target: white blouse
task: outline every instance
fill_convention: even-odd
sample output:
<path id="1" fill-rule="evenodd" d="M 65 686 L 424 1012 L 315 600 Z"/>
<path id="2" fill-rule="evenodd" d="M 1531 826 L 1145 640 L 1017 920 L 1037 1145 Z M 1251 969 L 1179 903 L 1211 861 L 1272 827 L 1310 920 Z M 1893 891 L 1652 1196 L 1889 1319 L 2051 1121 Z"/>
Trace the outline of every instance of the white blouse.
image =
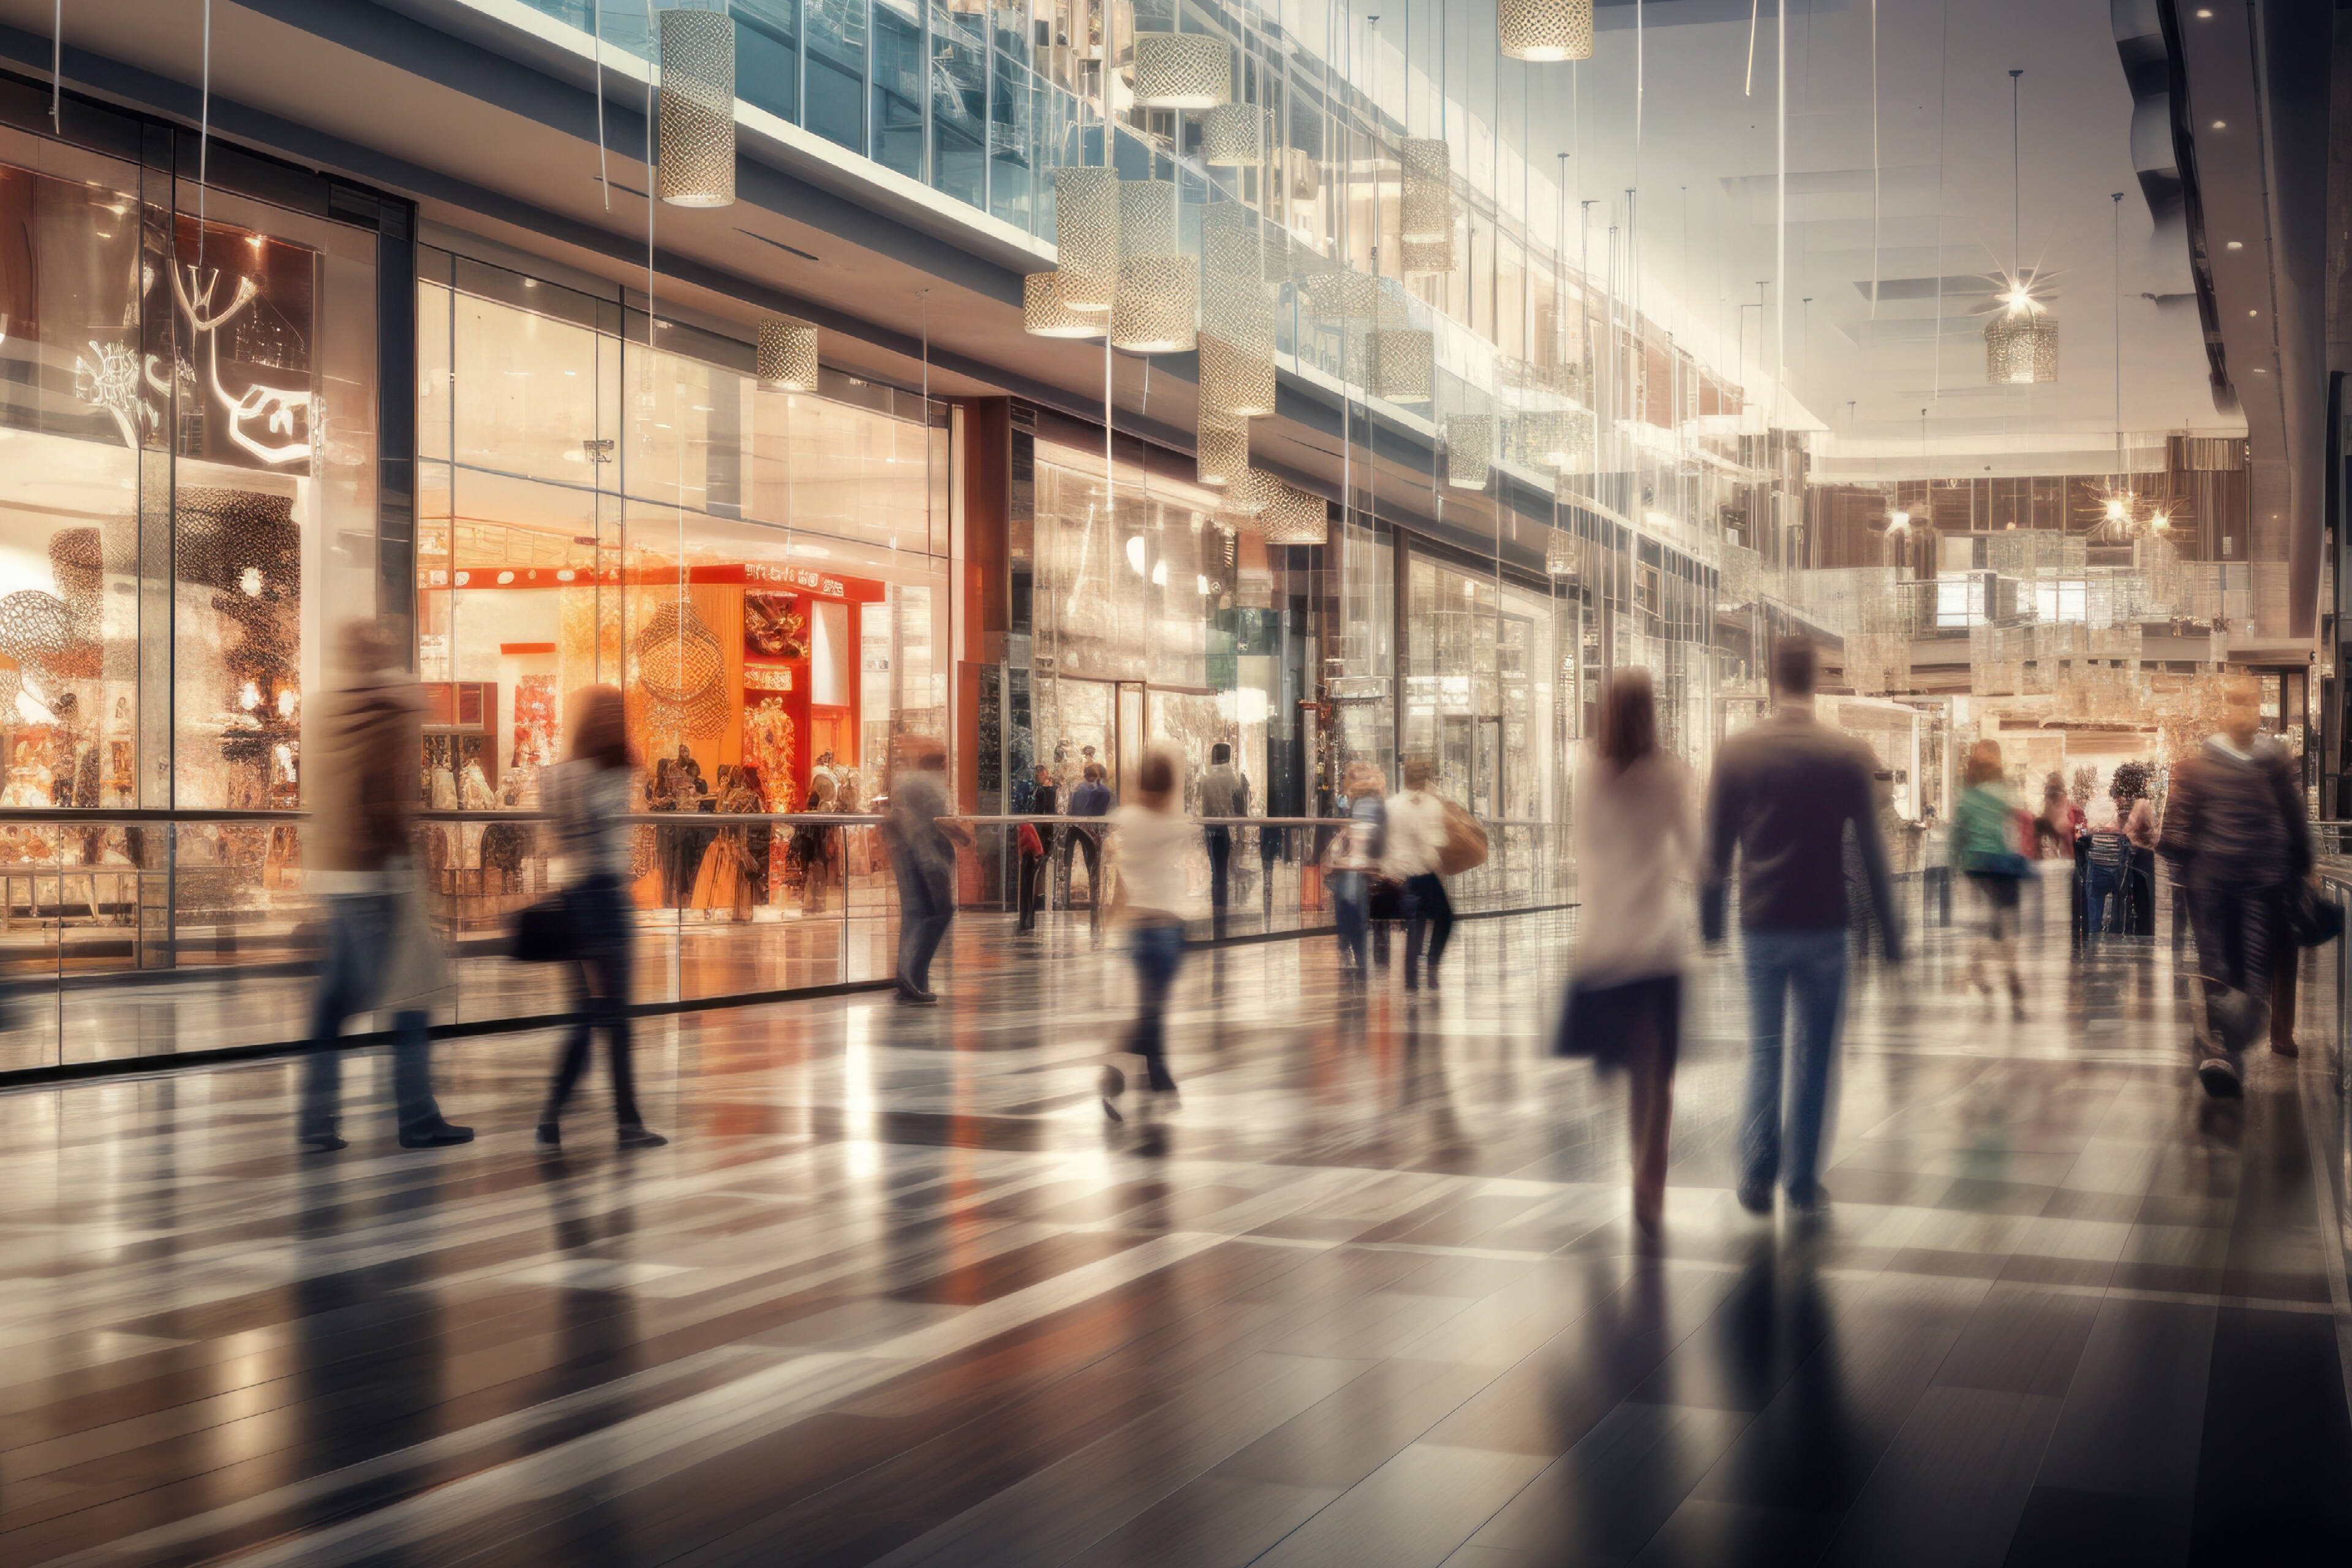
<path id="1" fill-rule="evenodd" d="M 1588 746 L 1580 752 L 1574 779 L 1572 840 L 1578 874 L 1579 918 L 1576 970 L 1582 983 L 1612 984 L 1679 973 L 1687 954 L 1693 907 L 1691 891 L 1698 853 L 1696 784 L 1690 770 L 1681 760 L 1661 750 L 1621 772 Z"/>

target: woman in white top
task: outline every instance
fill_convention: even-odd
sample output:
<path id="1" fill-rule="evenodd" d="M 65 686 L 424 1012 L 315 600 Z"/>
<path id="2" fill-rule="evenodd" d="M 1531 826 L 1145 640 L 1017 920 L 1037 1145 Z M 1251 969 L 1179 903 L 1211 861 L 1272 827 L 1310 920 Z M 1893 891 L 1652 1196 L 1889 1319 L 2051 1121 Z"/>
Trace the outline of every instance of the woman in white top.
<path id="1" fill-rule="evenodd" d="M 1436 989 L 1440 963 L 1455 919 L 1440 868 L 1447 834 L 1444 802 L 1428 788 L 1433 771 L 1430 758 L 1416 754 L 1404 759 L 1402 768 L 1406 789 L 1386 802 L 1382 870 L 1402 883 L 1408 920 L 1404 988 L 1417 990 L 1421 982 L 1420 961 L 1427 935 L 1427 984 Z"/>
<path id="2" fill-rule="evenodd" d="M 1631 1074 L 1631 1133 L 1634 1217 L 1645 1234 L 1655 1235 L 1662 1218 L 1674 1075 L 1678 1049 L 1682 974 L 1688 942 L 1688 906 L 1683 891 L 1696 861 L 1696 790 L 1687 766 L 1659 746 L 1653 689 L 1646 672 L 1630 669 L 1612 676 L 1601 704 L 1596 742 L 1579 757 L 1575 781 L 1573 840 L 1580 903 L 1576 972 L 1562 1031 L 1562 1054 L 1590 1055 L 1604 1068 L 1622 1068 Z"/>
<path id="3" fill-rule="evenodd" d="M 1182 799 L 1181 752 L 1167 742 L 1148 744 L 1129 801 L 1111 813 L 1110 867 L 1118 891 L 1119 920 L 1129 928 L 1129 946 L 1139 983 L 1139 1013 L 1127 1049 L 1145 1060 L 1149 1091 L 1172 1104 L 1176 1087 L 1164 1058 L 1164 1016 L 1166 1002 L 1182 956 L 1184 861 L 1198 835 L 1179 809 Z M 1107 1065 L 1101 1076 L 1101 1101 L 1107 1116 L 1114 1121 L 1125 1120 L 1118 1105 L 1127 1081 L 1118 1068 Z"/>

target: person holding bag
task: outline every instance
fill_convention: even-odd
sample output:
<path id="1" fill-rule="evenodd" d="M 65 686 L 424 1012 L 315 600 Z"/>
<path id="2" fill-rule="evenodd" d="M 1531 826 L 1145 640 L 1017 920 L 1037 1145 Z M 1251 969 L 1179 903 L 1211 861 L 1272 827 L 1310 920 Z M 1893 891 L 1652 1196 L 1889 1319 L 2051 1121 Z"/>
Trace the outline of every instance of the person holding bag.
<path id="1" fill-rule="evenodd" d="M 1384 807 L 1386 828 L 1382 864 L 1383 873 L 1401 883 L 1407 927 L 1405 989 L 1417 990 L 1422 983 L 1421 963 L 1427 936 L 1427 985 L 1433 990 L 1438 986 L 1439 966 L 1455 919 L 1441 870 L 1449 836 L 1448 803 L 1428 789 L 1434 769 L 1426 755 L 1405 758 L 1402 767 L 1406 789 L 1388 799 Z"/>
<path id="2" fill-rule="evenodd" d="M 2034 868 L 2015 840 L 2020 810 L 2008 792 L 2001 750 L 1997 741 L 1987 739 L 1977 742 L 1968 754 L 1963 772 L 1964 790 L 1955 806 L 1949 843 L 1949 860 L 1964 873 L 1984 904 L 1985 920 L 1969 959 L 1968 984 L 1990 994 L 1999 983 L 2010 994 L 2013 1010 L 2022 1016 L 2024 993 L 2016 964 L 2015 943 L 2022 884 Z"/>
<path id="3" fill-rule="evenodd" d="M 1662 1220 L 1687 934 L 1682 890 L 1693 881 L 1698 849 L 1696 784 L 1688 766 L 1658 744 L 1654 689 L 1646 671 L 1633 668 L 1613 674 L 1601 699 L 1596 742 L 1580 753 L 1575 768 L 1573 841 L 1580 904 L 1575 976 L 1562 1020 L 1558 1054 L 1589 1056 L 1604 1070 L 1622 1069 L 1629 1077 L 1633 1218 L 1645 1235 L 1655 1236 Z"/>
<path id="4" fill-rule="evenodd" d="M 544 796 L 554 816 L 556 858 L 566 885 L 562 901 L 575 963 L 573 1010 L 580 1016 L 567 1040 L 537 1125 L 537 1140 L 545 1146 L 561 1145 L 560 1117 L 587 1064 L 593 1030 L 606 1032 L 619 1144 L 624 1148 L 660 1146 L 668 1140 L 645 1127 L 635 1096 L 630 1015 L 635 912 L 626 889 L 631 841 L 626 817 L 632 803 L 634 759 L 628 742 L 623 693 L 614 686 L 587 687 L 574 696 L 566 729 L 570 739 L 566 761 L 550 773 Z"/>

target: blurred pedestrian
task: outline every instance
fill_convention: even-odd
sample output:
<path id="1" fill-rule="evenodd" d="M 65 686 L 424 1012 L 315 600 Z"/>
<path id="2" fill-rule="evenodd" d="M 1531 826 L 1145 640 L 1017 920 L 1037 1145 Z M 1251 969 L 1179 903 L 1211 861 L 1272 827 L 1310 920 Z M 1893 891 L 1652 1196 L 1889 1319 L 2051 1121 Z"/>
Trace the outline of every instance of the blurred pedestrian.
<path id="1" fill-rule="evenodd" d="M 1022 826 L 1022 843 L 1016 892 L 1018 907 L 1017 929 L 1022 931 L 1034 931 L 1036 914 L 1045 902 L 1051 853 L 1056 826 L 1058 786 L 1051 766 L 1040 763 L 1035 769 L 1028 814 L 1034 821 Z"/>
<path id="2" fill-rule="evenodd" d="M 1327 851 L 1335 926 L 1345 974 L 1361 984 L 1370 971 L 1368 945 L 1372 879 L 1379 871 L 1384 852 L 1384 819 L 1383 778 L 1378 767 L 1360 760 L 1348 764 L 1343 774 L 1342 812 L 1349 821 L 1333 837 Z"/>
<path id="3" fill-rule="evenodd" d="M 2284 904 L 2315 865 L 2302 791 L 2284 749 L 2260 736 L 2259 687 L 2250 676 L 2228 683 L 2221 730 L 2174 769 L 2159 844 L 2189 903 L 2208 1021 L 2197 1074 L 2209 1095 L 2218 1099 L 2242 1095 L 2243 1051 L 2269 1027 L 2275 967 L 2282 949 L 2292 950 L 2293 940 L 2284 928 Z M 2293 1048 L 2290 1018 L 2285 1044 Z"/>
<path id="4" fill-rule="evenodd" d="M 886 835 L 899 894 L 900 931 L 896 978 L 900 999 L 924 1005 L 938 1001 L 929 984 L 929 965 L 955 912 L 953 883 L 957 847 L 971 846 L 970 829 L 949 820 L 952 808 L 946 788 L 946 747 L 935 738 L 915 737 L 905 746 L 903 764 L 892 780 Z"/>
<path id="5" fill-rule="evenodd" d="M 1231 763 L 1231 744 L 1220 742 L 1211 746 L 1210 767 L 1200 780 L 1199 812 L 1203 818 L 1234 818 L 1249 815 L 1249 783 Z M 1213 822 L 1202 830 L 1209 861 L 1213 936 L 1224 936 L 1230 886 L 1234 831 L 1231 826 Z"/>
<path id="6" fill-rule="evenodd" d="M 2129 930 L 2141 936 L 2151 937 L 2155 934 L 2155 881 L 2158 833 L 2156 816 L 2152 802 L 2144 797 L 2133 801 L 2124 828 L 2130 846 L 2129 875 L 2127 879 L 2127 905 L 2130 917 Z"/>
<path id="7" fill-rule="evenodd" d="M 2084 889 L 2086 942 L 2092 945 L 2110 931 L 2120 932 L 2127 926 L 2127 885 L 2131 846 L 2117 821 L 2115 802 L 2102 795 L 2094 799 L 2085 811 Z"/>
<path id="8" fill-rule="evenodd" d="M 1102 876 L 1102 828 L 1098 820 L 1110 813 L 1116 798 L 1107 784 L 1105 770 L 1100 763 L 1089 760 L 1083 763 L 1080 783 L 1071 793 L 1066 807 L 1069 817 L 1081 820 L 1070 823 L 1062 856 L 1062 881 L 1066 890 L 1073 855 L 1082 856 L 1087 865 L 1090 933 L 1099 942 L 1108 898 Z M 1084 748 L 1090 759 L 1093 747 Z"/>
<path id="9" fill-rule="evenodd" d="M 1429 790 L 1434 769 L 1427 756 L 1415 754 L 1402 761 L 1405 788 L 1384 802 L 1383 871 L 1402 885 L 1402 902 L 1407 921 L 1405 989 L 1417 990 L 1422 983 L 1421 963 L 1426 939 L 1426 983 L 1432 990 L 1438 988 L 1440 964 L 1453 928 L 1454 914 L 1442 874 L 1442 859 L 1448 835 L 1445 802 Z"/>
<path id="10" fill-rule="evenodd" d="M 1111 847 L 1121 922 L 1126 925 L 1138 983 L 1138 1012 L 1127 1051 L 1144 1059 L 1150 1110 L 1174 1106 L 1176 1087 L 1165 1061 L 1165 1016 L 1168 996 L 1181 961 L 1183 866 L 1192 830 L 1181 810 L 1182 798 L 1181 753 L 1168 742 L 1148 743 L 1138 772 L 1133 799 L 1111 815 Z M 1110 1121 L 1125 1120 L 1118 1104 L 1128 1084 L 1118 1068 L 1107 1065 L 1100 1079 L 1101 1104 Z"/>
<path id="11" fill-rule="evenodd" d="M 424 704 L 396 640 L 385 624 L 369 620 L 346 627 L 340 644 L 345 683 L 317 701 L 305 753 L 305 794 L 313 814 L 302 833 L 307 887 L 323 904 L 327 947 L 314 995 L 298 1133 L 302 1147 L 324 1152 L 348 1146 L 340 1134 L 341 1032 L 352 1015 L 380 1010 L 392 1012 L 395 1112 L 400 1144 L 410 1149 L 468 1142 L 473 1130 L 446 1121 L 430 1086 L 429 1005 L 449 982 L 446 956 L 428 922 L 412 834 L 419 786 Z"/>
<path id="12" fill-rule="evenodd" d="M 2000 742 L 1989 738 L 1978 741 L 1968 754 L 1963 770 L 1963 791 L 1956 805 L 1949 843 L 1949 858 L 1968 879 L 1981 905 L 1982 923 L 1971 942 L 1967 974 L 1969 987 L 1990 994 L 1998 986 L 2008 991 L 2013 1009 L 2022 1015 L 2023 991 L 2016 963 L 2016 940 L 2023 880 L 2033 869 L 2020 847 L 2016 826 L 2022 820 L 2008 787 Z"/>
<path id="13" fill-rule="evenodd" d="M 596 685 L 582 689 L 571 700 L 566 757 L 543 784 L 543 800 L 554 816 L 555 856 L 564 886 L 563 906 L 577 953 L 572 977 L 572 1005 L 577 1020 L 570 1032 L 540 1115 L 535 1136 L 543 1146 L 561 1144 L 561 1115 L 587 1065 L 594 1031 L 605 1033 L 618 1142 L 624 1147 L 653 1147 L 667 1141 L 645 1126 L 635 1094 L 631 1017 L 635 913 L 627 885 L 632 838 L 628 824 L 635 758 L 628 742 L 624 698 L 617 687 Z"/>
<path id="14" fill-rule="evenodd" d="M 1872 776 L 1877 763 L 1866 746 L 1815 720 L 1816 653 L 1809 639 L 1790 637 L 1774 650 L 1775 710 L 1771 716 L 1726 742 L 1718 753 L 1707 805 L 1702 914 L 1708 940 L 1723 938 L 1732 860 L 1739 860 L 1741 922 L 1749 1007 L 1749 1072 L 1741 1128 L 1738 1202 L 1753 1213 L 1769 1213 L 1777 1175 L 1799 1214 L 1816 1213 L 1826 1201 L 1816 1176 L 1822 1129 L 1847 976 L 1849 910 L 1841 853 L 1845 835 L 1854 834 L 1872 901 L 1882 913 L 1882 941 L 1888 963 L 1901 960 L 1901 930 L 1877 824 Z M 1797 1023 L 1783 1104 L 1783 1039 L 1792 999 Z"/>
<path id="15" fill-rule="evenodd" d="M 1659 745 L 1654 689 L 1647 672 L 1634 668 L 1612 675 L 1601 700 L 1596 741 L 1576 759 L 1573 838 L 1580 900 L 1575 979 L 1564 1024 L 1563 1048 L 1629 1075 L 1633 1215 L 1644 1234 L 1655 1235 L 1662 1222 L 1686 946 L 1685 909 L 1676 894 L 1691 881 L 1698 847 L 1695 783 L 1686 765 Z"/>
<path id="16" fill-rule="evenodd" d="M 799 860 L 803 872 L 803 909 L 804 913 L 823 912 L 826 907 L 827 890 L 843 858 L 839 852 L 842 832 L 836 825 L 808 821 L 794 828 L 791 841 L 791 854 Z M 824 764 L 831 760 L 829 752 L 811 774 L 808 795 L 802 810 L 812 816 L 832 815 L 842 810 L 838 798 L 840 785 L 833 771 Z"/>

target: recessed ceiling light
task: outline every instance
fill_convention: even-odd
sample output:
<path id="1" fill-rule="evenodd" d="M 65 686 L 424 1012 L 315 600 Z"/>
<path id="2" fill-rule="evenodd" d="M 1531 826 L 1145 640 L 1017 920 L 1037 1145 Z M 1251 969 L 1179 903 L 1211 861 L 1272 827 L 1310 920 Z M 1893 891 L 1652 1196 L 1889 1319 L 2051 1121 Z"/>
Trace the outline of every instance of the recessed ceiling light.
<path id="1" fill-rule="evenodd" d="M 2257 366 L 2253 368 L 2253 374 L 2267 374 L 2266 367 Z"/>
<path id="2" fill-rule="evenodd" d="M 2251 318 L 2256 317 L 2259 314 L 2257 310 L 2251 309 L 2247 311 L 2247 315 Z"/>
<path id="3" fill-rule="evenodd" d="M 2195 13 L 2196 17 L 2200 19 L 2210 19 L 2213 16 L 2213 12 L 2208 8 L 2200 8 Z"/>
<path id="4" fill-rule="evenodd" d="M 2231 240 L 2227 242 L 2226 248 L 2232 251 L 2243 250 L 2243 242 Z"/>
<path id="5" fill-rule="evenodd" d="M 2215 131 L 2221 131 L 2226 129 L 2226 121 L 2217 120 L 2211 122 L 2211 129 Z"/>

